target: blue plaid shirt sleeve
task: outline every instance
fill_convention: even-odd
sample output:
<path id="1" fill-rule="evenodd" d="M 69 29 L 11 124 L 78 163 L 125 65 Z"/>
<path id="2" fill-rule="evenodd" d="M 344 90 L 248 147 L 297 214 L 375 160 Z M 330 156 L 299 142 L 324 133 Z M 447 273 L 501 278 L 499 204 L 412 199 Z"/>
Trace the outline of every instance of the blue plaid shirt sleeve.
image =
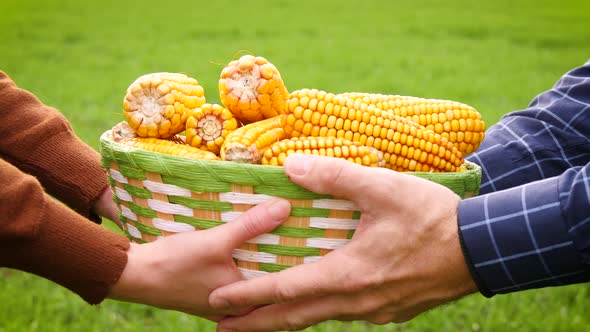
<path id="1" fill-rule="evenodd" d="M 482 182 L 479 196 L 461 201 L 458 211 L 459 233 L 465 257 L 480 292 L 486 296 L 529 289 L 590 281 L 590 60 L 583 65 L 567 73 L 549 90 L 537 96 L 526 109 L 508 114 L 488 130 L 480 148 L 466 159 L 482 166 Z"/>

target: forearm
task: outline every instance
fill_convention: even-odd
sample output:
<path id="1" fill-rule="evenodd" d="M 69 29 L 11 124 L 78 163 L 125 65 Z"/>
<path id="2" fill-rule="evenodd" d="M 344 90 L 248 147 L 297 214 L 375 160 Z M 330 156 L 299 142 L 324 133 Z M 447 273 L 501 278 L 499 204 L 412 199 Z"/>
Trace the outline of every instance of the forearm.
<path id="1" fill-rule="evenodd" d="M 0 266 L 9 267 L 36 274 L 59 284 L 73 291 L 90 303 L 98 303 L 106 296 L 110 288 L 118 279 L 127 261 L 126 251 L 129 246 L 128 240 L 123 236 L 109 231 L 93 223 L 46 195 L 38 182 L 32 177 L 21 172 L 4 161 L 0 160 L 0 248 Z"/>
<path id="2" fill-rule="evenodd" d="M 590 281 L 590 267 L 589 263 L 590 251 L 589 223 L 583 221 L 588 217 L 583 213 L 590 210 L 590 203 L 587 189 L 589 164 L 583 168 L 573 168 L 562 175 L 502 191 L 464 200 L 459 204 L 459 230 L 463 240 L 463 250 L 481 292 L 486 296 L 528 289 Z"/>
<path id="3" fill-rule="evenodd" d="M 70 125 L 62 114 L 56 110 L 45 105 L 30 93 L 17 87 L 7 75 L 0 71 L 0 114 L 4 120 L 0 124 L 0 134 L 3 138 L 0 142 L 0 155 L 21 170 L 37 177 L 44 187 L 46 191 L 66 204 L 79 213 L 85 216 L 92 216 L 92 208 L 97 200 L 108 186 L 104 172 L 101 168 L 98 153 L 79 139 L 74 133 Z M 97 217 L 93 216 L 95 221 L 101 221 Z"/>
<path id="4" fill-rule="evenodd" d="M 483 194 L 510 188 L 534 181 L 558 176 L 571 167 L 583 166 L 590 160 L 590 102 L 590 62 L 567 73 L 549 90 L 536 97 L 526 109 L 508 114 L 486 132 L 486 137 L 477 151 L 465 158 L 482 166 L 482 180 L 480 193 Z"/>

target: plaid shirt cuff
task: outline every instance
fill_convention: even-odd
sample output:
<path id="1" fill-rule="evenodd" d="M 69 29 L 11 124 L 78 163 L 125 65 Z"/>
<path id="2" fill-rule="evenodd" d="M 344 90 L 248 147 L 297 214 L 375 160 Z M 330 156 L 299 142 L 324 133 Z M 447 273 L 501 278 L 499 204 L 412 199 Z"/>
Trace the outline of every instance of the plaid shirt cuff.
<path id="1" fill-rule="evenodd" d="M 580 278 L 584 276 L 584 269 L 567 228 L 561 210 L 558 188 L 558 177 L 556 177 L 501 191 L 464 200 L 460 203 L 458 212 L 459 230 L 466 261 L 482 294 L 489 297 L 495 294 L 580 282 Z"/>

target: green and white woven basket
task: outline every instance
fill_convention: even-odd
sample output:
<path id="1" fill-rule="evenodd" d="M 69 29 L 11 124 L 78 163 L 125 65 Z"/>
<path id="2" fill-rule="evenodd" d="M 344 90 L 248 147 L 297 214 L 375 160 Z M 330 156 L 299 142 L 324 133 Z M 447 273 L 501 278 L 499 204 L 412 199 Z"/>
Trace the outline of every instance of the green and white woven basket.
<path id="1" fill-rule="evenodd" d="M 270 232 L 255 238 L 234 251 L 233 255 L 238 267 L 246 278 L 277 271 L 299 264 L 316 261 L 331 251 L 345 245 L 351 238 L 360 218 L 360 213 L 352 202 L 314 193 L 291 182 L 284 173 L 282 167 L 245 164 L 225 161 L 212 161 L 196 160 L 162 154 L 134 148 L 110 140 L 110 129 L 100 137 L 100 150 L 103 166 L 106 170 L 127 236 L 133 241 L 140 243 L 153 241 L 163 236 L 212 228 L 234 219 L 251 207 L 275 197 L 287 198 L 292 204 L 291 215 L 282 225 Z M 436 173 L 422 172 L 410 173 L 446 186 L 463 198 L 478 194 L 482 170 L 475 164 L 467 163 L 467 171 L 456 173 Z"/>

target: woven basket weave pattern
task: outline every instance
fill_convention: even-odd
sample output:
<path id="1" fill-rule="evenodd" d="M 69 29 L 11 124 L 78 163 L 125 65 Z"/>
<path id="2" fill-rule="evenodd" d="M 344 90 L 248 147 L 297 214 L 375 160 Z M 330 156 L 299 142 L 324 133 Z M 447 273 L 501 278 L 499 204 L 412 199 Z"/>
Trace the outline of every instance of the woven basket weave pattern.
<path id="1" fill-rule="evenodd" d="M 352 202 L 314 193 L 300 187 L 289 181 L 281 167 L 241 164 L 230 162 L 191 160 L 132 148 L 109 140 L 108 132 L 101 136 L 101 149 L 102 162 L 113 190 L 113 198 L 117 205 L 129 239 L 140 243 L 153 241 L 160 237 L 182 232 L 207 229 L 235 219 L 254 205 L 279 197 L 287 198 L 292 204 L 291 215 L 283 224 L 271 232 L 258 236 L 234 251 L 233 256 L 241 272 L 248 278 L 261 274 L 278 271 L 299 264 L 316 261 L 322 256 L 346 244 L 352 236 L 360 218 L 360 214 Z M 478 193 L 481 174 L 479 167 L 469 163 L 469 170 L 461 173 L 413 173 L 444 185 L 463 197 L 469 197 Z"/>

